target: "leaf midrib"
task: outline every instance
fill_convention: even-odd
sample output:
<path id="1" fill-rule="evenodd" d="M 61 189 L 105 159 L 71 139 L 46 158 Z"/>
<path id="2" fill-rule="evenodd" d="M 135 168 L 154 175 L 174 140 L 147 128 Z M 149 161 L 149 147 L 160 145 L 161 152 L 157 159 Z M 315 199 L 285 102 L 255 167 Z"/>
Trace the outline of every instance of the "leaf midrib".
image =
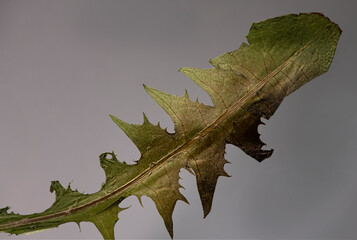
<path id="1" fill-rule="evenodd" d="M 85 204 L 66 210 L 56 213 L 38 217 L 28 218 L 3 224 L 0 224 L 0 231 L 37 223 L 70 215 L 92 207 L 104 203 L 108 200 L 114 199 L 118 197 L 123 193 L 134 186 L 148 175 L 150 176 L 156 169 L 160 168 L 162 164 L 168 161 L 188 148 L 208 134 L 228 117 L 232 113 L 240 107 L 257 92 L 271 79 L 277 74 L 297 56 L 321 35 L 326 32 L 323 32 L 308 42 L 297 51 L 277 68 L 266 76 L 242 97 L 233 104 L 214 121 L 199 132 L 193 137 L 157 161 L 155 165 L 151 166 L 125 184 L 113 191 L 99 198 Z"/>

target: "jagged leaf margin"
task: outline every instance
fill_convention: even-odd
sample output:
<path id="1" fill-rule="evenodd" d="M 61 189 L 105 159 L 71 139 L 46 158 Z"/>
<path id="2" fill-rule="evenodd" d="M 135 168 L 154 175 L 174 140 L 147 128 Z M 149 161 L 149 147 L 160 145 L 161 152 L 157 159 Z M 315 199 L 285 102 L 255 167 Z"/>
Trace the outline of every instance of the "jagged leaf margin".
<path id="1" fill-rule="evenodd" d="M 285 97 L 312 79 L 327 71 L 332 61 L 341 31 L 339 27 L 321 14 L 311 13 L 298 15 L 292 14 L 253 24 L 247 36 L 249 44 L 243 43 L 239 49 L 210 60 L 214 69 L 183 68 L 179 70 L 189 77 L 206 91 L 212 99 L 214 106 L 209 106 L 190 100 L 187 92 L 181 97 L 171 95 L 149 87 L 144 86 L 149 95 L 168 113 L 175 125 L 175 133 L 169 133 L 158 125 L 151 124 L 145 115 L 142 125 L 129 124 L 113 116 L 113 120 L 137 146 L 141 153 L 141 157 L 134 166 L 118 161 L 115 154 L 107 152 L 100 155 L 100 163 L 106 174 L 106 181 L 99 192 L 87 194 L 72 190 L 69 185 L 66 189 L 57 180 L 51 183 L 50 191 L 56 193 L 56 200 L 50 208 L 41 213 L 22 215 L 8 212 L 8 207 L 0 209 L 0 231 L 18 234 L 51 228 L 67 222 L 77 222 L 86 221 L 94 223 L 105 239 L 114 239 L 114 226 L 118 219 L 118 213 L 124 210 L 118 206 L 127 196 L 134 195 L 140 199 L 143 195 L 150 197 L 155 203 L 169 233 L 173 238 L 173 229 L 172 214 L 177 200 L 188 202 L 180 192 L 179 175 L 180 169 L 186 169 L 195 175 L 205 217 L 210 212 L 216 183 L 219 176 L 228 176 L 223 167 L 228 161 L 224 158 L 226 142 L 239 147 L 249 155 L 259 161 L 271 156 L 273 150 L 262 150 L 263 143 L 259 138 L 258 127 L 261 123 L 261 117 L 269 119 Z"/>

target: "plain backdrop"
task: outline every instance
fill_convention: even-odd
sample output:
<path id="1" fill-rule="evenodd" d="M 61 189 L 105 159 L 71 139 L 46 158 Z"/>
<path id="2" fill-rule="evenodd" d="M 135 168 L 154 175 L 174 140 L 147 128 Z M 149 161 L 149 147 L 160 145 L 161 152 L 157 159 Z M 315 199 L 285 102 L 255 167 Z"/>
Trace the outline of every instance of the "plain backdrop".
<path id="1" fill-rule="evenodd" d="M 187 88 L 191 98 L 211 105 L 208 95 L 185 76 L 176 71 L 182 66 L 210 68 L 209 59 L 238 48 L 245 38 L 252 23 L 285 14 L 305 12 L 321 12 L 340 25 L 343 31 L 330 71 L 317 78 L 286 98 L 273 117 L 259 128 L 262 140 L 276 150 L 271 158 L 259 163 L 235 147 L 228 145 L 226 158 L 232 162 L 225 167 L 231 178 L 219 178 L 211 212 L 204 220 L 194 177 L 185 171 L 181 172 L 183 192 L 191 204 L 178 203 L 173 214 L 175 239 L 357 239 L 357 132 L 356 127 L 357 113 L 356 52 L 357 34 L 356 30 L 357 8 L 356 1 L 301 0 L 297 1 L 262 0 L 258 1 L 147 1 L 92 1 L 0 0 L 0 207 L 11 206 L 11 210 L 24 214 L 43 211 L 53 203 L 54 195 L 49 192 L 50 180 L 59 180 L 65 187 L 71 182 L 71 187 L 87 194 L 99 190 L 105 176 L 97 160 L 100 153 L 114 150 L 121 161 L 132 162 L 140 157 L 138 150 L 107 115 L 112 114 L 128 122 L 141 124 L 144 111 L 150 120 L 173 131 L 173 124 L 167 115 L 144 91 L 142 84 L 181 96 Z M 129 197 L 120 206 L 132 206 L 128 210 L 121 212 L 115 230 L 117 237 L 123 239 L 168 239 L 169 235 L 152 201 L 144 196 L 143 209 L 135 198 Z M 10 236 L 0 232 L 0 239 L 100 239 L 100 234 L 91 223 L 81 223 L 81 232 L 73 222 L 56 228 L 31 235 Z"/>

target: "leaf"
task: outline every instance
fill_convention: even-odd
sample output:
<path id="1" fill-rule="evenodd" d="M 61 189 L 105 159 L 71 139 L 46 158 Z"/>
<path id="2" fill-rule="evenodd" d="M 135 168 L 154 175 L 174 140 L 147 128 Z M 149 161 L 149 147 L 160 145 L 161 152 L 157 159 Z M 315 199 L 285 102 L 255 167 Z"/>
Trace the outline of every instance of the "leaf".
<path id="1" fill-rule="evenodd" d="M 144 86 L 149 95 L 168 113 L 175 125 L 175 133 L 169 133 L 158 125 L 152 125 L 144 114 L 143 125 L 128 124 L 114 116 L 110 116 L 135 144 L 141 152 L 141 157 L 134 166 L 118 161 L 115 154 L 107 152 L 100 155 L 100 164 L 106 175 L 106 182 L 98 192 L 91 194 L 83 194 L 69 187 L 65 188 L 57 181 L 52 182 L 50 191 L 56 193 L 56 199 L 52 206 L 43 212 L 29 215 L 21 215 L 10 212 L 8 207 L 0 209 L 0 231 L 18 234 L 56 227 L 67 222 L 80 222 L 85 221 L 94 223 L 105 239 L 114 239 L 114 226 L 118 219 L 118 213 L 124 210 L 118 206 L 127 196 L 135 195 L 140 199 L 144 194 L 153 200 L 171 237 L 173 237 L 173 227 L 172 214 L 177 201 L 187 201 L 180 191 L 179 176 L 180 169 L 186 169 L 195 175 L 205 218 L 210 211 L 217 180 L 219 176 L 228 176 L 223 167 L 228 162 L 224 157 L 226 143 L 234 144 L 259 162 L 271 156 L 273 150 L 262 150 L 263 143 L 257 130 L 262 118 L 270 119 L 284 98 L 309 81 L 327 71 L 332 61 L 341 31 L 339 27 L 321 14 L 311 13 L 297 15 L 293 14 L 275 18 L 253 24 L 247 37 L 248 43 L 243 43 L 239 49 L 210 60 L 214 69 L 181 68 L 180 71 L 189 77 L 206 91 L 212 99 L 214 107 L 190 100 L 187 92 L 181 97 L 171 95 L 149 87 Z"/>

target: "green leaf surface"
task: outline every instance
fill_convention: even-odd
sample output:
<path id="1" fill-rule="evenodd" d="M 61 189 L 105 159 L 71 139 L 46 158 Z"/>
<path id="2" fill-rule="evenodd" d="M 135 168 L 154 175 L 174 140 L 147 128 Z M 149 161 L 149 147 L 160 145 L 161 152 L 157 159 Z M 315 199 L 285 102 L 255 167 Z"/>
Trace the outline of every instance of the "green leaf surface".
<path id="1" fill-rule="evenodd" d="M 255 159 L 261 161 L 271 156 L 273 150 L 262 150 L 263 143 L 257 130 L 262 118 L 270 119 L 284 98 L 307 82 L 327 71 L 332 61 L 341 31 L 339 27 L 321 14 L 311 13 L 297 15 L 293 14 L 275 18 L 253 24 L 247 37 L 248 43 L 243 43 L 238 50 L 224 54 L 209 61 L 215 67 L 211 69 L 181 68 L 180 71 L 189 77 L 209 94 L 214 105 L 210 106 L 191 101 L 187 92 L 181 97 L 171 95 L 149 87 L 144 86 L 149 95 L 165 110 L 174 123 L 176 133 L 169 133 L 158 125 L 151 124 L 145 115 L 142 125 L 129 124 L 114 116 L 110 116 L 134 143 L 141 153 L 141 158 L 133 165 L 118 161 L 115 154 L 107 152 L 100 155 L 100 164 L 106 175 L 106 182 L 97 193 L 87 194 L 72 190 L 69 185 L 66 189 L 57 181 L 52 182 L 50 191 L 56 193 L 56 200 L 50 208 L 41 213 L 22 215 L 10 212 L 8 207 L 0 209 L 0 231 L 16 234 L 31 232 L 55 227 L 68 222 L 93 222 L 105 239 L 114 239 L 114 227 L 118 219 L 118 215 L 123 209 L 118 206 L 126 197 L 133 195 L 139 198 L 145 195 L 153 200 L 171 237 L 173 237 L 173 225 L 172 216 L 177 200 L 188 202 L 180 192 L 179 173 L 184 168 L 195 175 L 205 217 L 209 214 L 218 177 L 228 176 L 223 167 L 228 161 L 224 158 L 226 143 L 234 144 Z"/>

